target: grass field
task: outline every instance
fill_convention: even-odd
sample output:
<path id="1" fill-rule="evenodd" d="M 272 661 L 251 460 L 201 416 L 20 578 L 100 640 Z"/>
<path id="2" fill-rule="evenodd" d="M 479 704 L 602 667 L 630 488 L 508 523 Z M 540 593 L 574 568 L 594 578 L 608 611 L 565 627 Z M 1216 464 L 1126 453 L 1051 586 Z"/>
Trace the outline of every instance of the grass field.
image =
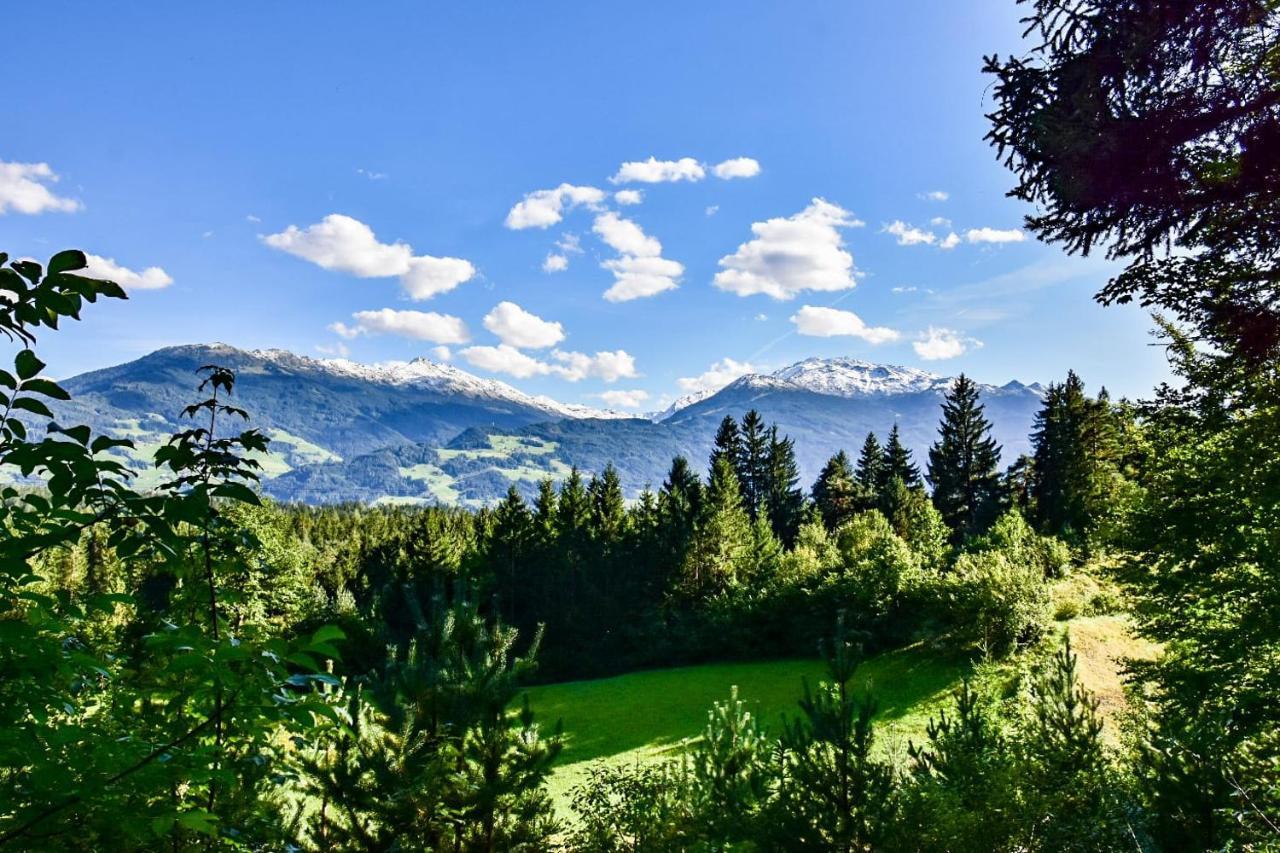
<path id="1" fill-rule="evenodd" d="M 827 677 L 825 666 L 818 660 L 783 660 L 758 662 L 715 664 L 640 672 L 604 679 L 540 686 L 528 690 L 531 705 L 545 729 L 562 720 L 567 744 L 548 783 L 560 817 L 570 818 L 569 797 L 571 789 L 586 779 L 596 762 L 649 762 L 675 756 L 701 735 L 711 703 L 728 699 L 732 686 L 767 728 L 777 733 L 784 715 L 796 716 L 804 677 L 813 685 Z M 966 660 L 942 657 L 918 645 L 872 657 L 861 666 L 854 677 L 855 688 L 872 690 L 879 706 L 879 750 L 891 756 L 904 756 L 908 739 L 921 741 L 929 718 L 943 706 L 969 666 Z"/>

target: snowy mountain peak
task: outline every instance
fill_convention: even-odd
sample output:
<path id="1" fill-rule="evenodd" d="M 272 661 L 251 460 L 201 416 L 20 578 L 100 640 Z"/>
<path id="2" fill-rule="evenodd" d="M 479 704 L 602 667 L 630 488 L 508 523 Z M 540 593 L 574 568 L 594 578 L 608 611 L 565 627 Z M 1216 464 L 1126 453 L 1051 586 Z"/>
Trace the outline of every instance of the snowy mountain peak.
<path id="1" fill-rule="evenodd" d="M 774 372 L 771 377 L 786 380 L 799 387 L 818 393 L 847 397 L 869 394 L 893 394 L 918 392 L 945 386 L 948 380 L 923 370 L 901 366 L 876 364 L 852 358 L 809 358 Z"/>

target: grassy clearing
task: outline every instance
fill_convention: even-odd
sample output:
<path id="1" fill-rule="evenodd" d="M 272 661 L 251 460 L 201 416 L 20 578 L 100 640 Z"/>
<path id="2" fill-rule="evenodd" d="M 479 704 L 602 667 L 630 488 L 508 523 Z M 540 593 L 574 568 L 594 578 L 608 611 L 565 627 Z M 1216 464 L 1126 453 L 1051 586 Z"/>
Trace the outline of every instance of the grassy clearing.
<path id="1" fill-rule="evenodd" d="M 270 429 L 268 433 L 275 452 L 283 454 L 287 452 L 297 465 L 340 462 L 343 457 L 325 448 L 280 429 Z M 279 446 L 284 445 L 287 451 Z"/>
<path id="2" fill-rule="evenodd" d="M 531 437 L 504 435 L 487 435 L 490 447 L 485 449 L 450 449 L 444 448 L 435 450 L 439 459 L 446 462 L 456 458 L 471 460 L 486 459 L 506 459 L 517 453 L 531 455 L 545 455 L 553 453 L 558 448 L 558 443 Z"/>
<path id="3" fill-rule="evenodd" d="M 420 463 L 399 469 L 400 476 L 423 482 L 432 496 L 444 504 L 456 503 L 461 495 L 455 485 L 455 478 L 437 466 L 429 463 Z"/>
<path id="4" fill-rule="evenodd" d="M 656 761 L 676 756 L 699 738 L 712 702 L 727 700 L 732 686 L 769 730 L 779 732 L 783 715 L 796 716 L 804 678 L 812 685 L 827 678 L 826 666 L 818 660 L 784 660 L 759 662 L 716 664 L 641 672 L 603 679 L 541 686 L 528 690 L 532 706 L 544 726 L 552 726 L 558 718 L 563 722 L 567 745 L 548 783 L 560 817 L 571 818 L 569 793 L 584 780 L 597 762 L 623 763 Z M 854 680 L 858 689 L 872 689 L 879 706 L 879 750 L 891 757 L 904 756 L 907 740 L 922 741 L 929 717 L 946 704 L 969 665 L 965 660 L 940 656 L 918 644 L 869 659 L 859 668 Z"/>

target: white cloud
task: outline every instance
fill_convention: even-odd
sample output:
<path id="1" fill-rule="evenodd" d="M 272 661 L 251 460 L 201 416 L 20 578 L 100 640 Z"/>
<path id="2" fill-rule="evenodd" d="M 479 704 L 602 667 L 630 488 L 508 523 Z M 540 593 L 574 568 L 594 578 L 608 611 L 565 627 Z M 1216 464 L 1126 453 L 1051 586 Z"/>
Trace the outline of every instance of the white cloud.
<path id="1" fill-rule="evenodd" d="M 937 239 L 935 234 L 910 225 L 900 220 L 896 220 L 883 227 L 882 231 L 896 237 L 898 245 L 903 246 L 920 245 L 924 244 L 931 245 L 935 243 Z"/>
<path id="2" fill-rule="evenodd" d="M 341 358 L 345 358 L 350 355 L 350 348 L 345 344 L 339 341 L 329 345 L 316 345 L 316 350 L 322 354 Z"/>
<path id="3" fill-rule="evenodd" d="M 746 157 L 738 157 L 721 162 L 713 167 L 713 172 L 717 178 L 723 179 L 748 178 L 758 175 L 761 170 L 759 162 L 752 158 Z"/>
<path id="4" fill-rule="evenodd" d="M 436 360 L 442 362 L 448 362 L 452 360 L 452 352 L 448 346 L 440 345 L 432 348 L 430 351 Z"/>
<path id="5" fill-rule="evenodd" d="M 363 176 L 372 181 L 383 180 L 388 177 L 387 173 L 372 171 L 361 168 L 357 168 L 356 173 Z"/>
<path id="6" fill-rule="evenodd" d="M 869 327 L 856 313 L 827 307 L 806 306 L 790 318 L 800 335 L 820 337 L 849 336 L 858 337 L 872 344 L 878 344 L 897 340 L 901 337 L 898 331 L 885 327 Z"/>
<path id="7" fill-rule="evenodd" d="M 755 320 L 760 321 L 768 321 L 768 315 L 764 313 L 759 313 L 755 316 Z"/>
<path id="8" fill-rule="evenodd" d="M 676 161 L 660 161 L 651 156 L 648 160 L 624 162 L 610 181 L 615 184 L 632 182 L 653 183 L 685 181 L 701 181 L 705 176 L 705 168 L 693 158 L 686 157 Z"/>
<path id="9" fill-rule="evenodd" d="M 678 282 L 684 271 L 683 265 L 676 261 L 659 257 L 622 256 L 602 263 L 602 267 L 612 272 L 616 282 L 602 294 L 607 301 L 620 302 L 652 296 L 678 287 Z"/>
<path id="10" fill-rule="evenodd" d="M 564 233 L 555 243 L 556 247 L 566 254 L 578 253 L 582 253 L 583 251 L 580 245 L 580 239 L 576 233 Z"/>
<path id="11" fill-rule="evenodd" d="M 58 182 L 59 177 L 47 163 L 21 163 L 0 161 L 0 215 L 10 210 L 22 214 L 38 214 L 46 211 L 73 212 L 82 208 L 80 201 L 55 195 L 46 185 Z"/>
<path id="12" fill-rule="evenodd" d="M 543 271 L 548 273 L 561 272 L 567 269 L 569 265 L 569 261 L 566 255 L 554 253 L 548 253 L 542 264 Z"/>
<path id="13" fill-rule="evenodd" d="M 611 390 L 603 392 L 598 396 L 611 407 L 634 409 L 639 409 L 650 396 L 647 391 L 636 389 L 638 390 Z"/>
<path id="14" fill-rule="evenodd" d="M 642 228 L 634 221 L 622 218 L 611 210 L 597 216 L 592 229 L 608 245 L 619 253 L 619 257 L 605 261 L 600 265 L 614 274 L 615 282 L 604 294 L 605 300 L 617 302 L 652 296 L 678 287 L 678 281 L 685 268 L 678 262 L 661 257 L 662 245 L 657 239 L 645 234 Z"/>
<path id="15" fill-rule="evenodd" d="M 572 382 L 591 377 L 613 382 L 621 378 L 631 378 L 637 376 L 633 357 L 623 350 L 598 352 L 593 356 L 582 353 L 554 350 L 551 354 L 553 362 L 542 361 L 505 343 L 497 346 L 473 346 L 459 352 L 473 366 L 492 372 L 504 373 L 521 379 L 539 375 L 555 375 Z"/>
<path id="16" fill-rule="evenodd" d="M 415 256 L 411 246 L 402 242 L 388 244 L 380 243 L 369 226 L 351 217 L 340 214 L 330 214 L 320 222 L 301 229 L 291 224 L 283 232 L 260 237 L 266 245 L 312 262 L 325 269 L 349 273 L 363 278 L 398 276 L 405 291 L 415 300 L 422 300 L 450 290 L 475 276 L 476 270 L 471 263 L 463 259 L 447 257 Z"/>
<path id="17" fill-rule="evenodd" d="M 942 216 L 935 216 L 930 219 L 930 223 L 932 226 L 949 228 L 952 226 L 952 222 L 949 218 Z"/>
<path id="18" fill-rule="evenodd" d="M 1025 233 L 1019 229 L 996 229 L 988 227 L 970 229 L 965 232 L 965 239 L 970 243 L 992 243 L 999 244 L 1025 241 L 1026 237 Z"/>
<path id="19" fill-rule="evenodd" d="M 943 250 L 949 250 L 953 249 L 961 243 L 961 238 L 952 230 L 939 244 L 939 248 Z"/>
<path id="20" fill-rule="evenodd" d="M 948 192 L 940 190 L 933 190 L 918 194 L 920 198 L 928 201 L 939 202 L 947 201 L 950 197 Z"/>
<path id="21" fill-rule="evenodd" d="M 495 346 L 474 346 L 460 351 L 460 355 L 471 365 L 491 372 L 508 374 L 520 378 L 526 378 L 537 375 L 545 375 L 551 371 L 548 365 L 506 344 Z"/>
<path id="22" fill-rule="evenodd" d="M 969 349 L 982 347 L 982 342 L 972 338 L 963 337 L 960 333 L 950 329 L 930 326 L 912 345 L 918 356 L 926 360 L 943 360 L 953 358 L 963 354 Z"/>
<path id="23" fill-rule="evenodd" d="M 245 218 L 247 222 L 254 223 L 261 223 L 261 218 L 253 214 L 247 214 Z"/>
<path id="24" fill-rule="evenodd" d="M 653 257 L 661 254 L 661 243 L 656 239 L 645 234 L 640 226 L 633 221 L 622 218 L 615 212 L 609 211 L 596 216 L 592 230 L 608 245 L 620 253 L 645 257 Z"/>
<path id="25" fill-rule="evenodd" d="M 678 378 L 677 382 L 680 388 L 687 393 L 718 390 L 740 377 L 756 371 L 756 367 L 746 362 L 739 362 L 731 358 L 726 357 L 712 364 L 708 369 L 698 376 Z"/>
<path id="26" fill-rule="evenodd" d="M 484 317 L 483 325 L 505 344 L 519 348 L 543 348 L 551 346 L 563 340 L 565 335 L 562 325 L 558 322 L 546 321 L 510 301 L 503 301 L 496 306 Z"/>
<path id="27" fill-rule="evenodd" d="M 343 338 L 351 339 L 361 335 L 389 334 L 439 344 L 461 344 L 469 341 L 469 334 L 465 323 L 457 317 L 431 312 L 385 309 L 374 311 L 361 311 L 353 314 L 354 326 L 339 322 L 333 323 L 329 328 Z"/>
<path id="28" fill-rule="evenodd" d="M 705 208 L 705 215 L 708 217 L 714 216 L 719 210 L 719 205 L 710 205 Z"/>
<path id="29" fill-rule="evenodd" d="M 87 264 L 86 269 L 77 272 L 88 277 L 113 281 L 126 289 L 143 290 L 162 289 L 173 283 L 173 279 L 161 268 L 156 266 L 149 267 L 138 272 L 118 264 L 112 259 L 86 253 Z"/>
<path id="30" fill-rule="evenodd" d="M 724 268 L 714 278 L 715 287 L 741 295 L 766 294 L 778 300 L 790 299 L 804 291 L 834 291 L 852 288 L 856 285 L 853 258 L 845 249 L 839 228 L 863 225 L 843 208 L 816 197 L 804 211 L 787 218 L 775 218 L 752 224 L 753 239 L 740 245 L 735 253 L 721 258 L 718 264 Z"/>
<path id="31" fill-rule="evenodd" d="M 643 202 L 643 191 L 635 189 L 627 189 L 618 191 L 614 194 L 614 198 L 617 204 L 622 205 L 637 205 Z"/>
<path id="32" fill-rule="evenodd" d="M 916 292 L 919 289 L 915 286 L 897 286 L 892 288 L 891 287 L 891 292 L 897 294 Z"/>
<path id="33" fill-rule="evenodd" d="M 622 378 L 633 378 L 637 376 L 634 357 L 623 350 L 596 352 L 592 357 L 581 353 L 555 350 L 552 355 L 560 364 L 552 367 L 552 371 L 573 382 L 588 377 L 597 378 L 610 383 Z"/>
<path id="34" fill-rule="evenodd" d="M 565 233 L 554 243 L 559 252 L 549 252 L 542 265 L 543 272 L 550 273 L 565 271 L 569 266 L 569 255 L 582 253 L 579 236 L 573 233 Z"/>
<path id="35" fill-rule="evenodd" d="M 606 193 L 598 188 L 587 186 L 576 186 L 566 182 L 553 189 L 538 190 L 525 195 L 524 199 L 511 208 L 505 220 L 506 227 L 515 230 L 531 228 L 546 228 L 561 221 L 565 213 L 581 205 L 592 207 L 599 205 L 606 199 Z"/>

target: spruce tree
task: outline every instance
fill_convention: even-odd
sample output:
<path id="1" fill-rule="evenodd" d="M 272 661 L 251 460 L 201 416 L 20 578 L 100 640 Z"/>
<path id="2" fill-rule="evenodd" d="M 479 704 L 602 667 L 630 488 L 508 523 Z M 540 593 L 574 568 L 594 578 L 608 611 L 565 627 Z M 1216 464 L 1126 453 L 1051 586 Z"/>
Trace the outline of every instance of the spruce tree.
<path id="1" fill-rule="evenodd" d="M 887 468 L 885 454 L 875 434 L 869 432 L 862 446 L 855 471 L 855 478 L 859 491 L 859 511 L 878 507 L 882 490 L 886 484 L 886 472 Z"/>
<path id="2" fill-rule="evenodd" d="M 609 462 L 599 477 L 593 477 L 588 489 L 591 505 L 591 536 L 598 542 L 610 544 L 620 539 L 625 532 L 627 521 L 626 507 L 618 470 Z"/>
<path id="3" fill-rule="evenodd" d="M 771 434 L 759 412 L 753 408 L 743 417 L 741 429 L 741 453 L 735 467 L 741 485 L 744 505 L 753 520 L 768 498 L 770 468 L 769 470 Z"/>
<path id="4" fill-rule="evenodd" d="M 726 415 L 721 421 L 714 439 L 714 447 L 709 462 L 709 472 L 714 471 L 715 463 L 721 459 L 725 459 L 734 469 L 736 474 L 743 455 L 742 439 L 736 420 L 730 415 Z"/>
<path id="5" fill-rule="evenodd" d="M 912 458 L 912 451 L 901 443 L 899 426 L 895 423 L 891 428 L 884 452 L 885 471 L 884 478 L 885 485 L 895 477 L 899 479 L 909 488 L 919 485 L 921 481 L 920 471 Z"/>
<path id="6" fill-rule="evenodd" d="M 962 373 L 942 402 L 943 415 L 939 430 L 939 439 L 929 450 L 927 479 L 933 488 L 933 501 L 957 539 L 980 533 L 991 523 L 999 509 L 999 476 L 997 467 L 1001 449 L 991 435 L 991 425 L 985 416 L 976 384 Z"/>
<path id="7" fill-rule="evenodd" d="M 829 459 L 812 487 L 811 494 L 817 509 L 828 530 L 835 530 L 857 511 L 858 491 L 854 473 L 847 455 L 842 449 Z"/>
<path id="8" fill-rule="evenodd" d="M 681 580 L 682 592 L 690 598 L 699 599 L 723 590 L 733 583 L 740 568 L 746 564 L 753 544 L 752 523 L 743 506 L 737 476 L 727 458 L 716 459 L 698 524 L 685 557 Z"/>
<path id="9" fill-rule="evenodd" d="M 788 437 L 778 437 L 777 427 L 771 427 L 769 436 L 767 492 L 764 501 L 767 508 L 767 516 L 775 536 L 788 547 L 792 545 L 803 518 L 804 508 L 804 496 L 799 486 L 799 472 L 794 450 L 794 442 Z"/>
<path id="10" fill-rule="evenodd" d="M 494 509 L 492 527 L 487 538 L 489 558 L 501 590 L 500 601 L 508 623 L 514 625 L 521 625 L 517 611 L 524 596 L 518 589 L 525 580 L 517 577 L 528 555 L 533 534 L 533 519 L 515 484 L 509 487 L 505 500 Z"/>

